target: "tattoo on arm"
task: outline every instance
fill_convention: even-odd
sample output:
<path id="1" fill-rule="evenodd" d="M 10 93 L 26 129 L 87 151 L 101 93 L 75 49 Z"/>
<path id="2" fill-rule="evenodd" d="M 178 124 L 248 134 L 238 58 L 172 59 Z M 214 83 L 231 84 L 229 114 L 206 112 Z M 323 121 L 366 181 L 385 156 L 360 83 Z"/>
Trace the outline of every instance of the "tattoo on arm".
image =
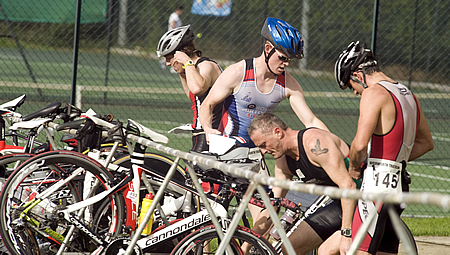
<path id="1" fill-rule="evenodd" d="M 324 154 L 328 152 L 328 149 L 326 148 L 321 149 L 320 146 L 320 142 L 318 138 L 317 140 L 314 148 L 311 149 L 311 152 L 317 156 L 322 155 L 320 154 Z"/>

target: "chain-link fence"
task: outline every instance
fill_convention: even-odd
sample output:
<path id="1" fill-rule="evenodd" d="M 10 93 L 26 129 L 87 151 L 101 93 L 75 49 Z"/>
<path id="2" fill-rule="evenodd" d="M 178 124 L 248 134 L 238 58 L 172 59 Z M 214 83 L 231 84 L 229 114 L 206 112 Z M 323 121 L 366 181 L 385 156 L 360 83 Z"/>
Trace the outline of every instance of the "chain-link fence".
<path id="1" fill-rule="evenodd" d="M 307 102 L 315 114 L 328 126 L 331 131 L 350 143 L 355 135 L 357 124 L 359 99 L 349 91 L 340 91 L 334 80 L 333 67 L 337 56 L 352 41 L 360 41 L 372 46 L 383 71 L 392 78 L 410 87 L 420 100 L 431 129 L 436 148 L 407 167 L 413 178 L 412 191 L 450 193 L 450 159 L 445 148 L 450 145 L 450 109 L 450 86 L 448 77 L 450 66 L 450 2 L 439 0 L 362 1 L 354 0 L 339 2 L 327 0 L 242 1 L 236 0 L 190 0 L 170 1 L 148 0 L 95 0 L 91 1 L 59 0 L 1 0 L 0 71 L 1 101 L 7 101 L 23 93 L 27 94 L 27 102 L 19 109 L 22 114 L 30 113 L 54 101 L 75 102 L 84 110 L 91 108 L 101 114 L 111 113 L 118 119 L 134 119 L 156 131 L 165 133 L 172 128 L 192 121 L 189 99 L 184 95 L 178 75 L 171 73 L 169 68 L 162 68 L 156 56 L 156 46 L 160 38 L 167 30 L 169 16 L 180 5 L 185 6 L 180 18 L 184 24 L 190 24 L 197 37 L 194 42 L 204 55 L 216 60 L 224 67 L 245 58 L 260 56 L 262 49 L 261 26 L 267 16 L 281 18 L 300 30 L 305 42 L 305 59 L 292 61 L 288 70 L 303 87 Z M 295 129 L 304 128 L 286 101 L 276 108 L 275 113 Z M 169 147 L 187 151 L 191 146 L 190 136 L 170 135 Z M 411 206 L 404 213 L 411 215 L 435 215 L 437 210 L 429 207 Z"/>

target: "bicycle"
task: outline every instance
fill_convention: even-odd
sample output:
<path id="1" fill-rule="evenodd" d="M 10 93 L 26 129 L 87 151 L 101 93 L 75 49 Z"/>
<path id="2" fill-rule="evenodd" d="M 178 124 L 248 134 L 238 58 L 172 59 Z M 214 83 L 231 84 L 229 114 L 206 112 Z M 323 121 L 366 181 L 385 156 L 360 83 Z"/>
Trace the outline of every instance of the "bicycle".
<path id="1" fill-rule="evenodd" d="M 39 235 L 39 240 L 46 238 L 55 240 L 46 240 L 47 248 L 53 246 L 47 243 L 51 241 L 60 246 L 61 253 L 66 247 L 70 250 L 90 250 L 87 244 L 95 243 L 98 248 L 94 250 L 94 254 L 119 246 L 122 239 L 111 241 L 111 237 L 119 235 L 122 223 L 121 219 L 124 213 L 123 201 L 118 191 L 125 187 L 144 166 L 133 165 L 133 170 L 128 177 L 115 184 L 118 180 L 113 178 L 109 172 L 97 162 L 79 153 L 63 151 L 54 151 L 37 155 L 20 166 L 11 176 L 7 182 L 0 198 L 7 206 L 6 210 L 0 212 L 1 218 L 1 235 L 7 237 L 5 242 L 8 248 L 16 253 L 39 250 L 39 246 L 29 236 L 27 230 Z M 199 224 L 193 224 L 179 234 L 184 234 L 200 225 L 208 223 L 210 219 L 207 212 L 203 210 L 161 230 L 166 233 L 192 220 L 199 221 Z M 45 211 L 46 221 L 32 214 L 33 208 L 44 201 L 49 205 Z M 192 194 L 198 194 L 194 189 L 173 179 L 171 183 Z M 147 243 L 152 237 L 151 235 L 139 243 L 144 250 L 154 248 L 157 243 Z M 76 187 L 84 184 L 87 178 L 89 183 L 97 183 L 93 186 L 87 185 L 90 189 L 78 195 Z M 101 221 L 107 221 L 109 228 L 94 231 L 87 226 L 98 226 Z M 27 197 L 21 196 L 24 187 L 31 189 L 33 195 L 31 201 L 27 201 Z M 98 208 L 93 216 L 92 211 L 94 204 L 99 203 L 102 199 L 106 199 Z M 225 220 L 228 216 L 226 211 L 223 207 L 218 214 Z M 217 198 L 210 198 L 218 209 L 222 206 L 213 201 Z M 46 231 L 39 231 L 40 220 Z M 89 191 L 89 195 L 84 197 L 84 201 L 80 201 L 80 197 Z M 57 225 L 58 221 L 64 222 L 64 225 Z M 264 248 L 260 250 L 268 250 L 270 245 Z M 19 199 L 23 199 L 25 203 L 20 203 Z M 62 168 L 67 163 L 70 167 Z M 79 175 L 84 172 L 93 174 L 87 174 Z M 158 178 L 165 178 L 161 174 Z M 68 234 L 63 238 L 61 234 Z M 137 145 L 134 150 L 141 147 Z M 75 216 L 73 212 L 79 212 Z M 56 227 L 62 227 L 59 231 Z M 69 240 L 75 241 L 69 244 Z M 23 245 L 23 241 L 29 245 Z M 72 235 L 77 234 L 76 238 Z"/>
<path id="2" fill-rule="evenodd" d="M 0 116 L 1 114 L 0 123 L 0 154 L 4 154 L 6 152 L 13 152 L 17 150 L 19 152 L 23 150 L 23 147 L 19 146 L 17 137 L 19 136 L 14 133 L 6 133 L 6 125 L 9 124 L 6 120 L 13 122 L 21 118 L 21 115 L 15 112 L 17 108 L 21 106 L 24 102 L 26 98 L 26 95 L 22 95 L 22 96 L 1 105 L 0 106 Z M 13 145 L 6 145 L 6 136 L 11 136 L 13 141 Z"/>
<path id="3" fill-rule="evenodd" d="M 51 150 L 57 148 L 53 135 L 53 128 L 46 126 L 49 122 L 60 119 L 65 122 L 75 119 L 82 111 L 69 104 L 61 108 L 61 103 L 55 102 L 33 113 L 23 117 L 18 113 L 13 111 L 22 104 L 25 99 L 25 95 L 20 97 L 1 106 L 0 108 L 6 105 L 9 109 L 4 111 L 0 120 L 0 131 L 6 136 L 0 137 L 0 153 L 4 156 L 0 156 L 0 176 L 3 178 L 8 177 L 9 173 L 13 169 L 19 164 L 29 158 L 38 153 Z M 39 135 L 43 130 L 47 141 L 43 143 L 36 140 Z M 12 137 L 13 145 L 6 145 L 5 141 L 7 136 Z M 19 146 L 18 138 L 20 138 L 25 142 L 25 146 Z M 6 120 L 10 121 L 10 126 L 8 132 L 6 132 Z M 27 130 L 27 134 L 22 134 L 17 130 Z M 8 169 L 8 165 L 12 165 L 12 169 Z"/>

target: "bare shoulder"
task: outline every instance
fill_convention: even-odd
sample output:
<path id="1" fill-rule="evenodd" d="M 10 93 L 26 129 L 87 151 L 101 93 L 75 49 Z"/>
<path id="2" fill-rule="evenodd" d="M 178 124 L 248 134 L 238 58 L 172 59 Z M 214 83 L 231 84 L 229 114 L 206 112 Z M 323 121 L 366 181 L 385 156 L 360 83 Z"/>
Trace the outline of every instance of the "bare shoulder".
<path id="1" fill-rule="evenodd" d="M 302 91 L 302 86 L 298 82 L 290 73 L 286 72 L 285 71 L 286 79 L 286 88 L 292 90 L 297 91 L 295 90 Z"/>
<path id="2" fill-rule="evenodd" d="M 244 65 L 245 65 L 244 61 L 240 61 L 231 65 L 226 68 L 221 76 L 222 79 L 233 80 L 239 79 L 243 77 L 245 71 L 244 69 Z"/>
<path id="3" fill-rule="evenodd" d="M 371 86 L 365 89 L 362 95 L 362 97 L 367 97 L 365 98 L 373 97 L 377 97 L 372 99 L 375 99 L 381 97 L 389 97 L 390 95 L 388 91 L 385 88 L 378 84 Z"/>
<path id="4" fill-rule="evenodd" d="M 226 91 L 226 93 L 231 93 L 238 88 L 241 83 L 244 76 L 244 63 L 245 62 L 241 61 L 227 67 L 220 75 L 216 81 L 213 87 L 213 90 L 224 91 Z"/>
<path id="5" fill-rule="evenodd" d="M 203 76 L 207 75 L 208 76 L 214 77 L 214 81 L 222 72 L 219 67 L 215 62 L 209 61 L 202 61 L 202 62 L 198 64 L 197 68 L 200 74 Z"/>
<path id="6" fill-rule="evenodd" d="M 361 96 L 361 106 L 366 105 L 371 107 L 377 105 L 381 106 L 389 101 L 391 101 L 391 97 L 389 92 L 384 88 L 380 85 L 376 85 L 365 89 Z"/>
<path id="7" fill-rule="evenodd" d="M 304 100 L 304 93 L 302 88 L 298 81 L 293 77 L 290 73 L 286 72 L 286 98 L 288 98 L 294 101 L 290 101 L 296 103 L 301 103 L 306 104 Z"/>
<path id="8" fill-rule="evenodd" d="M 227 67 L 226 66 L 225 72 L 242 72 L 243 74 L 244 70 L 245 64 L 244 60 L 242 60 L 238 62 L 232 64 Z"/>
<path id="9" fill-rule="evenodd" d="M 303 145 L 308 148 L 311 147 L 315 147 L 318 141 L 327 141 L 331 140 L 338 136 L 336 136 L 328 131 L 317 128 L 310 128 L 305 131 L 303 135 Z"/>

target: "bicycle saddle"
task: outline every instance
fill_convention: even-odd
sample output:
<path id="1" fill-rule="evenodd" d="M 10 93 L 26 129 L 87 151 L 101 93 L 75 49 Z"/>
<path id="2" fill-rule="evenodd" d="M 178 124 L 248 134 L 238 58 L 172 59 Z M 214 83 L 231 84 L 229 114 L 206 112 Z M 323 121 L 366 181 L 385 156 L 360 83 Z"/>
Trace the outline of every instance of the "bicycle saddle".
<path id="1" fill-rule="evenodd" d="M 131 119 L 128 119 L 128 125 L 130 125 L 138 129 L 141 134 L 144 134 L 148 136 L 151 140 L 155 142 L 168 143 L 169 139 L 165 136 L 155 132 L 139 123 Z"/>
<path id="2" fill-rule="evenodd" d="M 61 104 L 60 102 L 53 102 L 47 106 L 37 111 L 22 118 L 23 121 L 27 121 L 38 117 L 46 117 L 54 113 L 57 113 Z"/>
<path id="3" fill-rule="evenodd" d="M 34 119 L 25 121 L 17 122 L 10 126 L 11 131 L 12 130 L 25 129 L 32 129 L 40 126 L 44 124 L 45 123 L 52 121 L 52 119 L 50 118 L 41 118 L 39 119 Z"/>
<path id="4" fill-rule="evenodd" d="M 6 109 L 10 110 L 15 111 L 16 108 L 21 106 L 24 102 L 26 98 L 26 96 L 24 93 L 23 95 L 15 99 L 5 103 L 1 105 L 0 104 L 0 109 Z"/>
<path id="5" fill-rule="evenodd" d="M 94 123 L 88 119 L 80 119 L 72 121 L 63 123 L 58 125 L 56 129 L 58 131 L 66 130 L 71 129 L 79 129 L 87 125 L 94 126 Z"/>

